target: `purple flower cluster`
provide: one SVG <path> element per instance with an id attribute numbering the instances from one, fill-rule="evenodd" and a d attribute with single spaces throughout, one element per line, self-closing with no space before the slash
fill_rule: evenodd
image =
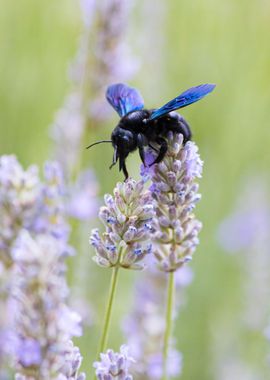
<path id="1" fill-rule="evenodd" d="M 103 120 L 108 116 L 109 108 L 105 101 L 104 96 L 105 89 L 109 84 L 121 81 L 123 82 L 129 79 L 137 69 L 138 63 L 136 59 L 131 56 L 130 50 L 126 40 L 126 32 L 132 1 L 128 0 L 102 0 L 97 3 L 97 12 L 96 17 L 99 29 L 94 42 L 94 57 L 92 70 L 89 74 L 89 78 L 92 84 L 92 88 L 94 93 L 94 97 L 91 102 L 89 110 L 94 120 Z"/>
<path id="2" fill-rule="evenodd" d="M 84 22 L 84 27 L 77 54 L 70 67 L 69 74 L 72 86 L 71 92 L 66 98 L 62 108 L 57 113 L 51 129 L 51 136 L 55 143 L 55 155 L 57 159 L 61 163 L 68 174 L 76 172 L 80 159 L 80 150 L 86 141 L 82 141 L 86 130 L 97 126 L 99 122 L 107 118 L 111 111 L 105 99 L 104 94 L 106 87 L 113 82 L 128 80 L 137 68 L 136 60 L 130 57 L 130 53 L 125 38 L 131 3 L 129 0 L 81 0 L 82 17 Z"/>
<path id="3" fill-rule="evenodd" d="M 37 168 L 34 166 L 25 171 L 14 156 L 1 156 L 0 161 L 0 208 L 2 213 L 0 239 L 1 252 L 0 257 L 1 271 L 0 302 L 3 303 L 5 312 L 1 315 L 0 334 L 1 344 L 0 357 L 2 361 L 2 353 L 12 355 L 18 371 L 17 378 L 28 379 L 42 379 L 55 378 L 59 374 L 66 374 L 61 370 L 69 365 L 75 368 L 77 362 L 71 363 L 70 348 L 70 338 L 81 334 L 80 317 L 65 305 L 68 293 L 68 289 L 65 279 L 65 258 L 73 252 L 68 244 L 69 227 L 65 218 L 65 210 L 64 197 L 66 193 L 60 166 L 56 162 L 46 163 L 44 170 L 44 182 L 40 181 Z M 78 379 L 71 375 L 66 379 Z"/>
<path id="4" fill-rule="evenodd" d="M 63 171 L 57 162 L 47 162 L 44 167 L 44 184 L 41 184 L 40 189 L 40 199 L 37 205 L 37 213 L 30 230 L 31 230 L 35 233 L 49 234 L 53 236 L 57 239 L 60 239 L 66 242 L 68 238 L 70 228 L 65 219 L 65 203 L 66 189 L 64 183 Z"/>
<path id="5" fill-rule="evenodd" d="M 166 288 L 167 278 L 166 273 L 157 269 L 153 258 L 149 258 L 146 269 L 136 281 L 134 308 L 124 321 L 123 329 L 132 355 L 136 361 L 136 379 L 143 380 L 147 378 L 157 380 L 161 379 L 162 375 L 163 357 L 162 359 L 163 338 L 165 329 L 164 312 L 164 302 L 166 295 Z M 180 308 L 179 300 L 183 301 L 183 288 L 191 282 L 192 278 L 191 270 L 186 266 L 176 272 L 176 288 L 178 305 L 176 311 Z M 172 377 L 180 376 L 182 364 L 182 356 L 174 347 L 174 342 L 172 342 L 168 355 L 168 375 Z"/>
<path id="6" fill-rule="evenodd" d="M 185 263 L 191 259 L 192 254 L 199 242 L 198 235 L 202 225 L 195 217 L 193 211 L 197 202 L 202 198 L 198 192 L 198 185 L 195 181 L 201 177 L 202 169 L 203 164 L 198 153 L 198 149 L 194 142 L 188 142 L 184 145 L 182 135 L 171 133 L 168 138 L 168 151 L 163 161 L 150 169 L 146 168 L 142 170 L 143 177 L 146 179 L 150 177 L 152 182 L 150 189 L 155 202 L 156 217 L 155 220 L 155 232 L 152 237 L 155 247 L 154 253 L 158 261 L 160 269 L 166 272 L 175 271 Z"/>
<path id="7" fill-rule="evenodd" d="M 134 378 L 130 375 L 129 370 L 131 365 L 135 362 L 133 358 L 129 355 L 129 348 L 125 345 L 120 346 L 120 353 L 116 353 L 112 350 L 107 350 L 107 352 L 100 354 L 101 362 L 95 362 L 93 365 L 96 370 L 96 375 L 98 380 L 131 380 Z"/>
<path id="8" fill-rule="evenodd" d="M 0 159 L 0 210 L 1 214 L 0 225 L 0 260 L 6 268 L 12 267 L 13 261 L 10 252 L 11 247 L 21 228 L 30 228 L 37 216 L 37 204 L 39 204 L 41 194 L 40 187 L 40 183 L 38 175 L 38 170 L 36 166 L 31 166 L 28 170 L 24 171 L 15 156 L 2 156 Z"/>
<path id="9" fill-rule="evenodd" d="M 81 104 L 82 102 L 80 93 L 74 92 L 67 96 L 61 109 L 56 113 L 54 121 L 51 127 L 51 136 L 55 143 L 54 152 L 56 159 L 60 162 L 64 169 L 65 173 L 72 173 L 76 166 L 81 145 L 81 141 L 84 130 L 84 120 L 83 115 L 81 112 Z"/>
<path id="10" fill-rule="evenodd" d="M 70 355 L 69 342 L 72 337 L 81 335 L 80 316 L 65 305 L 68 294 L 68 289 L 65 279 L 65 261 L 68 250 L 65 242 L 47 234 L 37 234 L 34 239 L 27 231 L 22 230 L 11 253 L 15 261 L 13 287 L 14 329 L 17 338 L 15 355 L 17 371 L 26 378 L 42 379 L 55 378 L 60 374 L 71 373 L 74 366 L 73 355 Z M 68 372 L 67 367 L 71 368 Z"/>
<path id="11" fill-rule="evenodd" d="M 154 210 L 150 191 L 144 190 L 144 184 L 142 181 L 138 182 L 129 178 L 126 182 L 117 184 L 114 190 L 114 195 L 105 195 L 105 205 L 100 208 L 99 215 L 107 230 L 101 235 L 97 229 L 93 230 L 90 239 L 91 245 L 95 248 L 96 254 L 93 258 L 95 262 L 101 266 L 106 267 L 120 266 L 124 268 L 135 269 L 142 269 L 143 265 L 140 263 L 146 255 L 151 252 L 151 245 L 149 240 L 152 230 L 152 219 L 154 215 Z"/>
<path id="12" fill-rule="evenodd" d="M 227 252 L 232 253 L 239 251 L 249 250 L 255 247 L 258 249 L 258 245 L 265 244 L 265 247 L 269 235 L 270 217 L 270 208 L 268 200 L 267 188 L 262 179 L 254 178 L 249 178 L 241 189 L 239 189 L 240 196 L 237 200 L 235 207 L 231 214 L 227 216 L 221 223 L 218 229 L 218 240 L 223 249 Z"/>
<path id="13" fill-rule="evenodd" d="M 269 297 L 268 284 L 270 280 L 269 234 L 270 222 L 270 208 L 268 198 L 268 191 L 267 186 L 263 179 L 258 178 L 248 178 L 246 182 L 239 192 L 241 195 L 237 200 L 233 212 L 225 218 L 220 225 L 218 231 L 218 239 L 221 246 L 226 252 L 231 253 L 241 252 L 245 255 L 240 257 L 241 263 L 241 267 L 244 267 L 248 281 L 245 281 L 245 293 L 243 298 L 246 309 L 244 312 L 244 320 L 248 328 L 262 330 L 264 327 L 269 314 L 268 301 Z M 254 298 L 258 306 L 254 308 Z"/>
<path id="14" fill-rule="evenodd" d="M 64 366 L 61 370 L 61 374 L 58 375 L 57 380 L 85 380 L 86 378 L 85 374 L 83 373 L 79 373 L 80 368 L 82 360 L 82 357 L 78 348 L 78 347 L 74 346 L 72 342 L 73 341 L 70 341 L 66 348 L 65 355 L 65 362 Z"/>
<path id="15" fill-rule="evenodd" d="M 0 159 L 0 208 L 1 212 L 0 231 L 0 259 L 5 266 L 8 267 L 13 265 L 13 259 L 11 255 L 11 248 L 21 229 L 25 229 L 33 233 L 47 233 L 60 239 L 67 240 L 69 231 L 69 227 L 64 218 L 64 194 L 63 175 L 60 166 L 55 162 L 49 162 L 45 165 L 44 172 L 44 183 L 40 182 L 37 166 L 32 166 L 25 171 L 14 156 L 2 156 Z"/>
<path id="16" fill-rule="evenodd" d="M 96 216 L 98 209 L 97 195 L 98 191 L 98 185 L 96 179 L 92 170 L 86 170 L 81 172 L 76 183 L 70 186 L 68 199 L 67 206 L 67 213 L 72 217 L 79 220 L 86 221 Z"/>

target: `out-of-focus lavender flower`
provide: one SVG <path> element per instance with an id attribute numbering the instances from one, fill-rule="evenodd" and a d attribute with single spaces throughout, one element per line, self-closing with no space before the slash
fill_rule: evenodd
<path id="1" fill-rule="evenodd" d="M 137 10 L 138 14 L 133 32 L 136 37 L 135 41 L 132 41 L 136 50 L 140 52 L 140 56 L 143 57 L 143 68 L 144 72 L 152 72 L 147 78 L 147 85 L 143 90 L 146 99 L 150 99 L 154 105 L 158 99 L 160 88 L 165 87 L 168 76 L 168 72 L 166 69 L 166 59 L 164 59 L 164 54 L 167 44 L 166 35 L 163 31 L 168 23 L 169 9 L 168 2 L 164 1 L 149 0 L 141 2 Z M 151 71 L 154 66 L 155 70 Z"/>
<path id="2" fill-rule="evenodd" d="M 1 156 L 0 161 L 0 207 L 1 211 L 0 234 L 0 304 L 4 306 L 0 319 L 0 368 L 7 359 L 7 355 L 16 359 L 17 367 L 23 379 L 44 379 L 62 373 L 58 365 L 67 364 L 65 358 L 65 345 L 73 335 L 81 335 L 80 320 L 79 316 L 67 307 L 64 303 L 68 294 L 68 289 L 64 278 L 65 268 L 65 257 L 73 252 L 67 243 L 69 232 L 69 227 L 65 219 L 66 207 L 64 202 L 66 193 L 61 167 L 55 162 L 48 162 L 44 169 L 44 182 L 39 177 L 37 167 L 33 166 L 25 171 L 14 156 Z"/>
<path id="3" fill-rule="evenodd" d="M 77 54 L 70 67 L 69 74 L 72 85 L 71 94 L 67 96 L 62 108 L 57 114 L 51 129 L 51 135 L 55 143 L 55 156 L 62 164 L 67 174 L 74 173 L 78 168 L 81 154 L 80 150 L 85 142 L 83 138 L 86 131 L 96 126 L 110 115 L 111 110 L 104 97 L 106 87 L 113 82 L 129 80 L 138 65 L 135 59 L 131 57 L 126 39 L 131 1 L 127 0 L 81 0 L 82 17 L 84 22 L 84 27 Z"/>
<path id="4" fill-rule="evenodd" d="M 260 368 L 255 368 L 256 364 L 246 358 L 245 352 L 241 355 L 237 352 L 233 352 L 234 348 L 241 339 L 240 334 L 256 334 L 262 337 L 265 331 L 265 327 L 269 322 L 269 318 L 270 304 L 269 300 L 270 294 L 269 286 L 270 280 L 270 263 L 269 246 L 270 214 L 269 191 L 268 186 L 263 177 L 257 174 L 256 177 L 248 177 L 236 192 L 238 196 L 232 211 L 221 223 L 218 229 L 217 234 L 218 242 L 225 252 L 232 254 L 239 253 L 237 258 L 242 272 L 243 283 L 241 289 L 241 311 L 239 325 L 240 328 L 230 333 L 230 329 L 223 332 L 227 339 L 227 347 L 226 347 L 228 359 L 224 362 L 224 354 L 219 359 L 221 370 L 218 368 L 219 373 L 225 372 L 223 378 L 237 378 L 260 379 L 268 378 L 269 368 L 266 368 L 267 376 L 265 373 L 265 369 L 263 365 L 267 361 L 263 359 Z M 257 345 L 262 357 L 265 344 L 262 339 L 261 346 L 258 339 Z M 217 334 L 215 346 L 220 345 L 220 334 Z M 234 332 L 239 330 L 239 335 Z M 224 330 L 223 326 L 218 330 Z M 265 359 L 267 355 L 265 351 Z"/>
<path id="5" fill-rule="evenodd" d="M 101 235 L 97 229 L 93 230 L 90 239 L 90 244 L 95 248 L 96 254 L 93 259 L 101 266 L 106 267 L 120 266 L 124 268 L 135 269 L 142 269 L 143 265 L 140 263 L 144 258 L 146 254 L 151 252 L 151 245 L 149 241 L 152 229 L 152 219 L 154 215 L 154 210 L 150 191 L 144 190 L 144 185 L 142 181 L 138 182 L 130 178 L 126 182 L 117 184 L 114 190 L 114 196 L 108 194 L 104 197 L 106 206 L 101 207 L 99 214 L 101 220 L 106 227 L 106 231 Z"/>
<path id="6" fill-rule="evenodd" d="M 64 184 L 63 172 L 61 166 L 56 162 L 47 162 L 44 167 L 44 184 L 41 185 L 41 191 L 39 203 L 36 205 L 37 209 L 37 214 L 30 229 L 35 233 L 48 233 L 57 238 L 62 240 L 67 241 L 69 233 L 69 226 L 65 219 L 65 212 L 66 214 L 64 198 L 67 191 Z"/>
<path id="7" fill-rule="evenodd" d="M 81 173 L 76 184 L 72 186 L 69 192 L 69 200 L 67 206 L 67 211 L 69 215 L 77 219 L 82 220 L 88 220 L 94 217 L 97 213 L 98 208 L 97 199 L 98 185 L 95 176 L 91 170 L 87 170 Z"/>
<path id="8" fill-rule="evenodd" d="M 162 378 L 163 368 L 163 356 L 161 351 L 158 353 L 154 354 L 151 356 L 149 356 L 148 368 L 147 371 L 148 373 L 147 378 L 154 379 L 160 379 Z M 168 369 L 168 376 L 171 377 L 177 377 L 181 374 L 182 366 L 182 357 L 181 353 L 174 349 L 170 349 L 169 351 L 167 360 L 168 364 L 167 363 Z"/>
<path id="9" fill-rule="evenodd" d="M 45 183 L 42 183 L 38 174 L 38 170 L 36 166 L 32 166 L 25 171 L 14 156 L 2 156 L 0 159 L 0 202 L 1 218 L 0 225 L 0 264 L 1 268 L 0 293 L 1 314 L 0 321 L 0 368 L 5 360 L 2 358 L 7 355 L 13 356 L 16 340 L 10 324 L 11 317 L 14 313 L 14 305 L 10 297 L 13 286 L 15 260 L 12 254 L 15 242 L 22 229 L 27 230 L 34 234 L 41 232 L 56 236 L 60 239 L 67 241 L 68 228 L 63 215 L 63 189 L 62 174 L 59 166 L 55 163 L 47 163 L 45 169 Z M 27 356 L 28 352 L 33 351 L 34 342 L 25 340 L 19 347 L 23 347 L 20 351 Z M 34 362 L 39 354 L 35 355 L 28 355 Z"/>
<path id="10" fill-rule="evenodd" d="M 10 249 L 21 228 L 31 226 L 36 215 L 36 206 L 39 201 L 40 195 L 40 183 L 38 175 L 38 170 L 36 166 L 31 166 L 28 170 L 24 171 L 15 156 L 0 156 L 0 211 L 1 215 L 0 224 L 0 261 L 7 267 L 11 266 L 13 262 L 10 253 Z"/>
<path id="11" fill-rule="evenodd" d="M 242 250 L 249 250 L 260 242 L 266 241 L 269 235 L 270 217 L 270 208 L 266 188 L 262 181 L 251 179 L 250 178 L 240 191 L 241 195 L 236 203 L 237 203 L 233 212 L 223 220 L 218 229 L 218 241 L 225 251 L 232 253 Z"/>
<path id="12" fill-rule="evenodd" d="M 69 341 L 66 347 L 65 354 L 65 363 L 63 368 L 61 368 L 61 372 L 56 379 L 59 380 L 85 380 L 85 377 L 86 378 L 84 373 L 79 373 L 80 368 L 82 361 L 82 357 L 81 355 L 78 347 L 74 346 L 72 341 Z"/>
<path id="13" fill-rule="evenodd" d="M 181 267 L 185 262 L 189 261 L 199 242 L 198 235 L 202 225 L 195 217 L 193 211 L 197 202 L 202 198 L 198 192 L 198 185 L 195 181 L 201 177 L 203 164 L 198 153 L 198 149 L 195 143 L 189 141 L 184 145 L 182 135 L 170 133 L 168 137 L 168 151 L 163 161 L 149 170 L 145 169 L 142 173 L 144 177 L 150 177 L 152 182 L 150 189 L 155 202 L 156 215 L 155 222 L 155 232 L 152 238 L 155 244 L 155 248 L 154 253 L 158 261 L 160 269 L 166 272 L 174 271 Z"/>
<path id="14" fill-rule="evenodd" d="M 14 277 L 13 294 L 15 306 L 14 317 L 14 330 L 17 334 L 16 357 L 16 368 L 19 375 L 26 379 L 55 379 L 61 374 L 67 378 L 78 379 L 72 375 L 78 370 L 74 357 L 80 358 L 77 348 L 70 349 L 70 337 L 81 335 L 80 318 L 77 314 L 68 308 L 65 304 L 68 293 L 68 289 L 65 279 L 65 260 L 68 249 L 65 242 L 47 234 L 40 234 L 33 239 L 25 229 L 20 235 L 12 251 L 12 255 L 16 263 Z"/>
<path id="15" fill-rule="evenodd" d="M 132 380 L 133 378 L 129 371 L 132 364 L 136 362 L 134 360 L 129 354 L 129 347 L 123 344 L 120 348 L 120 353 L 116 353 L 112 350 L 106 350 L 108 352 L 100 354 L 101 362 L 94 362 L 93 365 L 96 371 L 96 375 L 98 380 Z"/>
<path id="16" fill-rule="evenodd" d="M 244 284 L 244 293 L 242 297 L 245 301 L 245 309 L 243 312 L 243 318 L 245 323 L 248 328 L 259 330 L 263 330 L 269 315 L 270 306 L 269 299 L 270 293 L 268 284 L 270 280 L 270 258 L 269 251 L 270 207 L 267 187 L 262 179 L 255 178 L 249 178 L 240 191 L 241 196 L 237 199 L 235 208 L 231 215 L 226 218 L 221 224 L 218 230 L 218 239 L 220 244 L 226 252 L 235 253 L 240 250 L 245 256 L 240 256 L 241 264 L 241 268 L 244 268 L 247 280 Z M 254 308 L 254 301 L 256 298 L 257 307 Z"/>
<path id="17" fill-rule="evenodd" d="M 67 240 L 69 229 L 64 217 L 64 193 L 63 174 L 59 165 L 54 162 L 49 162 L 45 165 L 44 172 L 45 181 L 42 183 L 39 177 L 37 166 L 32 166 L 25 171 L 14 156 L 2 156 L 0 159 L 0 208 L 1 212 L 0 231 L 0 259 L 7 267 L 12 266 L 13 262 L 11 255 L 11 248 L 21 229 L 26 229 L 34 233 L 48 233 L 60 239 Z"/>
<path id="18" fill-rule="evenodd" d="M 89 73 L 94 93 L 94 98 L 90 105 L 89 111 L 94 120 L 104 120 L 110 111 L 104 97 L 105 90 L 108 85 L 114 82 L 125 81 L 129 79 L 137 69 L 138 65 L 138 61 L 131 54 L 128 46 L 125 40 L 126 33 L 132 1 L 128 0 L 100 0 L 97 6 L 97 22 L 99 26 L 98 32 L 94 41 L 94 68 Z"/>
<path id="19" fill-rule="evenodd" d="M 64 168 L 65 174 L 70 173 L 74 170 L 77 164 L 78 156 L 81 146 L 81 140 L 84 129 L 84 119 L 81 110 L 81 104 L 82 102 L 80 93 L 73 92 L 66 97 L 63 107 L 56 113 L 55 119 L 51 129 L 51 136 L 55 143 L 55 156 Z"/>
<path id="20" fill-rule="evenodd" d="M 157 269 L 153 258 L 149 257 L 146 269 L 137 280 L 135 291 L 135 300 L 133 309 L 129 315 L 124 320 L 123 328 L 130 351 L 136 362 L 136 379 L 141 380 L 151 379 L 158 380 L 162 378 L 163 358 L 162 359 L 163 339 L 165 329 L 164 312 L 164 305 L 166 293 L 167 274 Z M 185 266 L 180 269 L 176 272 L 176 281 L 177 303 L 175 311 L 175 317 L 184 299 L 183 294 L 183 288 L 189 284 L 192 279 L 192 274 L 191 269 Z M 171 377 L 176 377 L 180 375 L 182 367 L 182 356 L 174 347 L 174 343 L 172 340 L 168 355 L 168 375 Z"/>
<path id="21" fill-rule="evenodd" d="M 88 29 L 91 27 L 93 19 L 94 13 L 95 15 L 96 0 L 80 0 L 80 4 L 81 8 L 82 18 L 84 22 L 85 27 Z"/>

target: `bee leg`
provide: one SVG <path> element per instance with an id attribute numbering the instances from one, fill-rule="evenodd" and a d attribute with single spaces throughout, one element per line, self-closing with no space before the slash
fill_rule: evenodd
<path id="1" fill-rule="evenodd" d="M 129 176 L 126 166 L 125 162 L 125 158 L 120 156 L 119 159 L 119 171 L 123 170 L 123 172 L 125 176 L 125 181 L 127 180 Z"/>
<path id="2" fill-rule="evenodd" d="M 115 165 L 118 159 L 117 147 L 116 149 L 115 147 L 113 157 L 113 161 L 109 168 L 110 169 Z"/>
<path id="3" fill-rule="evenodd" d="M 139 133 L 137 137 L 137 144 L 139 151 L 139 153 L 141 160 L 142 161 L 144 166 L 146 167 L 145 160 L 144 143 L 144 139 L 143 135 Z"/>
<path id="4" fill-rule="evenodd" d="M 129 175 L 126 167 L 125 160 L 123 162 L 123 170 L 125 177 L 125 181 L 128 179 Z"/>
<path id="5" fill-rule="evenodd" d="M 151 166 L 162 161 L 165 156 L 168 149 L 168 145 L 166 140 L 165 139 L 161 137 L 157 137 L 156 141 L 160 146 L 159 152 L 156 158 L 149 166 Z"/>

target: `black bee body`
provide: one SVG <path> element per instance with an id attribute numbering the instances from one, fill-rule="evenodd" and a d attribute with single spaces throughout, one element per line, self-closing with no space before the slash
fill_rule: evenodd
<path id="1" fill-rule="evenodd" d="M 115 150 L 112 166 L 119 160 L 119 171 L 123 170 L 126 178 L 129 176 L 126 168 L 125 161 L 128 154 L 138 149 L 142 161 L 145 165 L 144 147 L 148 146 L 157 151 L 158 151 L 157 157 L 150 166 L 154 164 L 162 161 L 167 151 L 167 143 L 166 138 L 170 131 L 183 134 L 184 139 L 184 143 L 191 139 L 191 131 L 189 125 L 182 116 L 175 112 L 171 112 L 158 119 L 152 120 L 149 119 L 155 110 L 144 110 L 132 111 L 121 118 L 118 124 L 113 131 L 111 137 L 112 143 Z"/>
<path id="2" fill-rule="evenodd" d="M 129 178 L 125 162 L 128 154 L 138 149 L 142 161 L 145 165 L 145 153 L 144 148 L 147 146 L 156 151 L 156 158 L 150 165 L 161 162 L 166 154 L 168 148 L 167 143 L 168 132 L 181 133 L 185 143 L 191 139 L 191 131 L 189 126 L 185 119 L 179 114 L 173 111 L 198 101 L 213 90 L 216 85 L 206 84 L 190 88 L 158 109 L 144 110 L 144 102 L 142 97 L 138 91 L 120 83 L 109 86 L 106 93 L 107 100 L 120 116 L 120 121 L 111 134 L 111 140 L 104 140 L 96 142 L 88 146 L 88 148 L 101 143 L 112 143 L 114 148 L 113 161 L 110 168 L 116 164 L 119 159 L 119 170 L 124 172 L 125 179 Z"/>

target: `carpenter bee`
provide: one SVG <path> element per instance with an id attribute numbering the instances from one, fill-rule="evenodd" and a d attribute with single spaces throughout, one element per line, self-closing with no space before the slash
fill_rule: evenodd
<path id="1" fill-rule="evenodd" d="M 166 138 L 169 131 L 183 134 L 184 144 L 191 139 L 191 131 L 187 122 L 181 115 L 174 111 L 198 101 L 215 89 L 215 84 L 205 84 L 190 88 L 158 109 L 144 109 L 144 102 L 142 96 L 137 90 L 120 83 L 109 86 L 106 92 L 106 97 L 108 101 L 121 118 L 118 124 L 114 129 L 111 135 L 111 140 L 104 140 L 96 142 L 88 146 L 88 148 L 101 143 L 112 143 L 114 149 L 113 160 L 110 169 L 119 161 L 119 171 L 123 171 L 126 180 L 129 176 L 126 166 L 126 159 L 130 153 L 138 149 L 141 160 L 145 166 L 145 153 L 144 148 L 147 146 L 156 151 L 156 159 L 149 165 L 151 166 L 162 161 L 168 149 Z"/>

